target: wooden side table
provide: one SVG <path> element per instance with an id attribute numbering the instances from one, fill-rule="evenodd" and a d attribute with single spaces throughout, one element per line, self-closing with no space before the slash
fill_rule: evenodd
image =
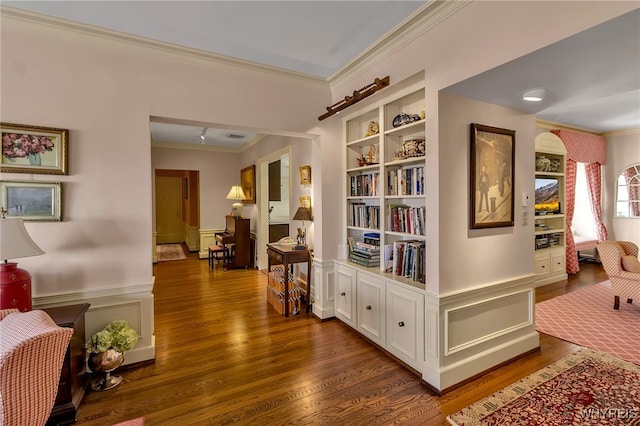
<path id="1" fill-rule="evenodd" d="M 74 332 L 65 356 L 55 403 L 46 425 L 68 425 L 76 422 L 79 406 L 83 398 L 88 381 L 88 376 L 85 372 L 85 313 L 91 304 L 78 304 L 44 309 L 58 326 L 73 328 Z"/>
<path id="2" fill-rule="evenodd" d="M 268 273 L 270 273 L 272 264 L 280 264 L 284 265 L 284 292 L 285 296 L 284 311 L 285 318 L 289 315 L 289 305 L 288 301 L 289 293 L 289 280 L 288 276 L 289 272 L 289 265 L 296 263 L 307 263 L 307 281 L 305 297 L 307 306 L 305 311 L 309 313 L 311 306 L 311 254 L 308 248 L 300 249 L 296 249 L 294 245 L 282 245 L 275 243 L 273 244 L 267 244 L 268 266 Z"/>

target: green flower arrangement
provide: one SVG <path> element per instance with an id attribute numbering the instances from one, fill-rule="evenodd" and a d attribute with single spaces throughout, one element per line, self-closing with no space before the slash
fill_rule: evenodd
<path id="1" fill-rule="evenodd" d="M 104 329 L 94 334 L 87 343 L 87 348 L 89 352 L 96 353 L 104 352 L 110 349 L 123 353 L 133 348 L 137 342 L 138 338 L 137 332 L 124 320 L 115 320 L 106 325 Z"/>

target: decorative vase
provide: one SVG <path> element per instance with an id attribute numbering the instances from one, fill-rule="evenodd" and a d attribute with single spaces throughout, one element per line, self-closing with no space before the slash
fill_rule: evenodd
<path id="1" fill-rule="evenodd" d="M 111 372 L 120 366 L 124 361 L 124 354 L 113 349 L 108 349 L 107 351 L 95 353 L 90 353 L 88 361 L 88 366 L 91 371 L 98 374 L 104 373 L 104 377 L 93 382 L 91 388 L 95 391 L 102 391 L 114 388 L 122 381 L 122 376 L 111 376 Z"/>
<path id="2" fill-rule="evenodd" d="M 41 158 L 40 153 L 34 153 L 32 154 L 28 154 L 28 160 L 30 165 L 41 165 Z"/>

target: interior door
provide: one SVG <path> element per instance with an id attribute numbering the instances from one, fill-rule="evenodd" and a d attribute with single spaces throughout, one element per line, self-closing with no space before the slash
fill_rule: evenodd
<path id="1" fill-rule="evenodd" d="M 157 244 L 176 243 L 182 242 L 181 230 L 182 220 L 182 179 L 179 177 L 170 177 L 156 176 L 156 220 Z"/>

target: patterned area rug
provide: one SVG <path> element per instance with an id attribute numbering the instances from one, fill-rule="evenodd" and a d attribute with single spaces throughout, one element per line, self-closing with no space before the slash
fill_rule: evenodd
<path id="1" fill-rule="evenodd" d="M 559 425 L 637 425 L 640 421 L 640 367 L 629 362 L 615 358 L 601 352 L 584 349 L 557 362 L 458 412 L 447 417 L 450 424 L 459 426 L 474 425 Z"/>
<path id="2" fill-rule="evenodd" d="M 186 255 L 183 248 L 182 244 L 163 244 L 156 246 L 157 254 L 157 258 L 159 262 L 163 261 L 167 261 L 180 260 L 186 259 Z"/>
<path id="3" fill-rule="evenodd" d="M 640 300 L 630 304 L 621 300 L 620 307 L 617 311 L 613 309 L 613 297 L 609 280 L 601 283 L 536 304 L 535 308 L 536 320 L 536 329 L 540 332 L 586 347 L 604 352 L 617 357 L 640 365 Z"/>

